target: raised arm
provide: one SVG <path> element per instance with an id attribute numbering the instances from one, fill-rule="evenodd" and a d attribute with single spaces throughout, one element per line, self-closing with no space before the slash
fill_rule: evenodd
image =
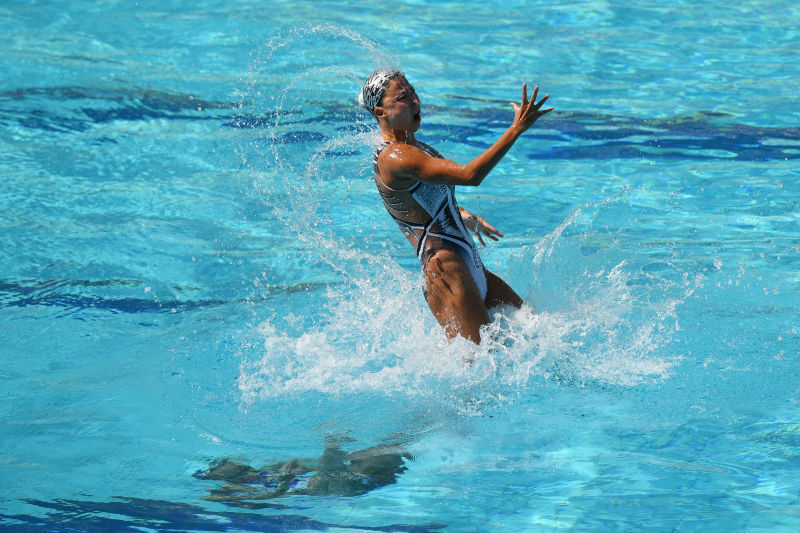
<path id="1" fill-rule="evenodd" d="M 515 112 L 513 123 L 492 146 L 466 165 L 461 165 L 449 160 L 431 157 L 415 146 L 399 143 L 392 145 L 382 152 L 379 161 L 380 167 L 398 183 L 414 180 L 438 184 L 478 186 L 508 151 L 521 134 L 531 127 L 541 116 L 553 110 L 553 108 L 540 109 L 550 95 L 545 95 L 539 102 L 535 102 L 540 87 L 535 87 L 531 100 L 527 100 L 527 85 L 523 83 L 521 104 L 510 103 Z"/>

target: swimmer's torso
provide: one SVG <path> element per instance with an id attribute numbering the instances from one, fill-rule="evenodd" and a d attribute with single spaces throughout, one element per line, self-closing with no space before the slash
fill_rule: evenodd
<path id="1" fill-rule="evenodd" d="M 419 260 L 424 266 L 427 255 L 444 245 L 456 245 L 462 257 L 470 268 L 482 271 L 483 267 L 471 237 L 462 221 L 454 193 L 454 185 L 433 184 L 417 181 L 409 187 L 402 189 L 394 189 L 387 186 L 381 178 L 378 166 L 378 159 L 382 150 L 391 143 L 383 142 L 375 148 L 373 159 L 375 181 L 387 210 L 411 243 L 415 246 Z M 418 141 L 416 146 L 432 157 L 443 158 L 435 149 Z"/>

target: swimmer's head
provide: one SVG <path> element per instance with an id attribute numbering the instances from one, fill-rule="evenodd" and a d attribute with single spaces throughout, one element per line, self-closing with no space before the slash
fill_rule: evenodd
<path id="1" fill-rule="evenodd" d="M 363 86 L 358 98 L 359 103 L 365 107 L 371 114 L 374 114 L 374 109 L 380 105 L 385 92 L 391 80 L 400 77 L 404 77 L 403 72 L 395 69 L 382 69 L 376 71 L 368 77 Z"/>

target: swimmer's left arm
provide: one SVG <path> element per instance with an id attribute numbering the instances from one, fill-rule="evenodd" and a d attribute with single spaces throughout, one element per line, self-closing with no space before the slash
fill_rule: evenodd
<path id="1" fill-rule="evenodd" d="M 467 229 L 475 233 L 480 243 L 485 246 L 485 243 L 482 236 L 483 235 L 495 241 L 504 236 L 503 234 L 490 224 L 482 217 L 473 214 L 461 207 L 458 208 L 462 219 Z"/>

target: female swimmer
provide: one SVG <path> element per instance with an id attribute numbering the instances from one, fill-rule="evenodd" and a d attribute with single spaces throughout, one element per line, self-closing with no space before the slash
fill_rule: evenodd
<path id="1" fill-rule="evenodd" d="M 457 205 L 454 186 L 478 186 L 522 134 L 539 118 L 554 108 L 541 109 L 549 94 L 536 103 L 538 87 L 534 89 L 531 100 L 527 99 L 527 86 L 523 83 L 521 104 L 510 103 L 515 113 L 513 123 L 492 146 L 466 165 L 461 165 L 443 158 L 437 151 L 414 137 L 421 124 L 420 99 L 402 72 L 395 70 L 380 70 L 373 73 L 364 83 L 359 100 L 376 118 L 380 127 L 382 142 L 375 150 L 373 161 L 375 180 L 386 208 L 415 249 L 425 276 L 425 296 L 431 310 L 450 338 L 458 335 L 480 344 L 480 327 L 489 323 L 488 309 L 500 305 L 521 306 L 522 300 L 507 283 L 484 267 L 468 229 L 474 232 L 482 245 L 484 236 L 495 240 L 503 235 L 481 217 L 472 214 Z"/>

